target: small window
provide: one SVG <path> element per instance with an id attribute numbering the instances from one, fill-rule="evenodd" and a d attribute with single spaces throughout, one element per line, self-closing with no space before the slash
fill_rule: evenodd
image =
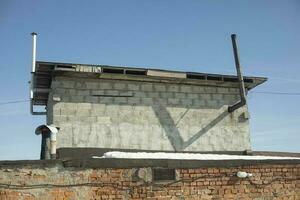
<path id="1" fill-rule="evenodd" d="M 175 174 L 175 169 L 168 169 L 156 168 L 158 169 L 153 169 L 153 181 L 174 181 L 176 179 Z"/>

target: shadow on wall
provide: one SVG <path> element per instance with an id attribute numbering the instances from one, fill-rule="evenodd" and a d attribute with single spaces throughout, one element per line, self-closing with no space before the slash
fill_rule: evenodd
<path id="1" fill-rule="evenodd" d="M 180 132 L 177 127 L 177 124 L 180 122 L 175 123 L 169 112 L 166 108 L 166 107 L 158 103 L 157 104 L 152 106 L 157 118 L 158 118 L 160 123 L 165 131 L 169 140 L 173 147 L 175 151 L 182 151 L 192 144 L 203 135 L 225 118 L 229 113 L 227 109 L 218 115 L 215 119 L 211 120 L 209 124 L 208 124 L 203 128 L 186 141 L 184 141 L 180 134 Z M 184 117 L 189 110 L 190 109 L 187 109 L 180 118 L 180 120 Z"/>

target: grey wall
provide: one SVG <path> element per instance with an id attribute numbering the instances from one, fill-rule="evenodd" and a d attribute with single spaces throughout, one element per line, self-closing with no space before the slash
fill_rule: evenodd
<path id="1" fill-rule="evenodd" d="M 238 88 L 230 87 L 224 87 L 189 85 L 170 83 L 156 83 L 136 81 L 77 78 L 58 76 L 52 82 L 52 90 L 49 95 L 47 120 L 48 124 L 54 124 L 61 128 L 58 137 L 58 147 L 93 147 L 162 150 L 211 151 L 242 151 L 250 148 L 249 122 L 246 106 L 237 110 L 230 115 L 227 111 L 227 107 L 239 100 Z"/>

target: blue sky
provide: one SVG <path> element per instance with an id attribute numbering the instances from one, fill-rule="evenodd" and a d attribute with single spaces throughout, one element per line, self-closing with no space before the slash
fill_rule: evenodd
<path id="1" fill-rule="evenodd" d="M 28 81 L 30 77 L 31 49 L 31 38 L 30 33 L 34 31 L 38 33 L 37 60 L 129 66 L 152 67 L 165 69 L 216 73 L 235 74 L 235 69 L 230 38 L 230 33 L 237 33 L 241 60 L 245 75 L 265 76 L 269 78 L 268 82 L 252 91 L 299 93 L 300 81 L 299 77 L 300 69 L 300 2 L 291 0 L 283 1 L 270 0 L 248 1 L 153 1 L 138 0 L 118 1 L 50 1 L 30 0 L 24 1 L 0 0 L 0 64 L 1 70 L 0 77 L 0 160 L 11 159 L 39 159 L 40 138 L 34 134 L 34 129 L 39 125 L 45 123 L 45 117 L 30 115 L 28 102 L 22 103 L 1 105 L 4 102 L 28 99 Z M 249 92 L 249 106 L 251 117 L 251 140 L 253 150 L 287 151 L 300 152 L 300 116 L 299 95 L 276 95 L 255 93 Z"/>

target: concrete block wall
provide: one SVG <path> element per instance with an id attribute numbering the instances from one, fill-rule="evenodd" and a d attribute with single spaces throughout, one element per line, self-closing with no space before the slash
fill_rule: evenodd
<path id="1" fill-rule="evenodd" d="M 115 148 L 161 150 L 192 151 L 241 151 L 250 149 L 249 122 L 246 106 L 229 115 L 227 111 L 228 106 L 239 100 L 238 88 L 234 86 L 228 87 L 189 85 L 177 83 L 162 83 L 142 81 L 99 79 L 57 76 L 53 79 L 47 107 L 48 112 L 47 117 L 48 124 L 53 124 L 60 127 L 58 137 L 58 147 L 92 147 Z"/>

